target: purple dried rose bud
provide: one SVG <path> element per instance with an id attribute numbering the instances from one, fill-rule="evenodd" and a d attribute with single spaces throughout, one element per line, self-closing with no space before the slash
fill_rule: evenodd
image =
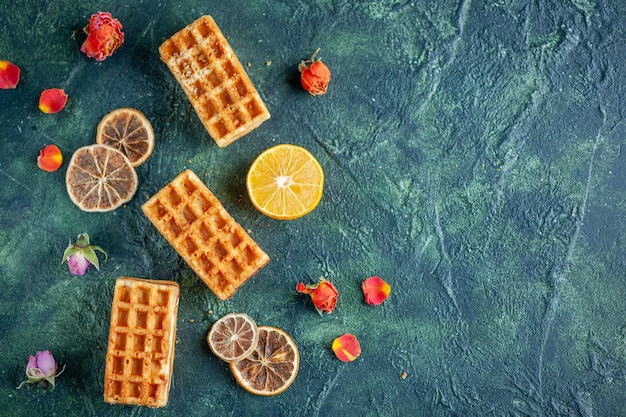
<path id="1" fill-rule="evenodd" d="M 18 387 L 18 389 L 27 383 L 39 383 L 42 388 L 46 389 L 50 384 L 54 390 L 55 384 L 55 378 L 57 377 L 63 372 L 64 368 L 57 374 L 58 365 L 50 351 L 46 350 L 36 352 L 35 356 L 30 355 L 26 368 L 27 381 L 23 381 Z"/>
<path id="2" fill-rule="evenodd" d="M 68 267 L 70 272 L 74 275 L 84 275 L 91 264 L 87 259 L 81 250 L 67 257 Z"/>
<path id="3" fill-rule="evenodd" d="M 85 233 L 78 235 L 77 242 L 73 244 L 70 242 L 64 253 L 62 261 L 63 263 L 67 260 L 70 273 L 74 275 L 84 275 L 91 264 L 94 265 L 97 270 L 99 270 L 99 261 L 95 251 L 99 251 L 104 254 L 106 259 L 107 254 L 103 249 L 98 246 L 89 244 L 89 238 L 88 234 Z"/>

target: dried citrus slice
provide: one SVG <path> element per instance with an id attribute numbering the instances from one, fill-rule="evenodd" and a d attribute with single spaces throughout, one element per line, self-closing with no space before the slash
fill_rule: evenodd
<path id="1" fill-rule="evenodd" d="M 267 216 L 281 220 L 287 220 L 299 218 L 312 211 L 318 204 L 321 198 L 323 189 L 324 175 L 322 168 L 319 163 L 309 151 L 301 147 L 289 144 L 281 144 L 268 149 L 261 153 L 252 164 L 247 175 L 246 184 L 250 200 L 257 209 Z"/>
<path id="2" fill-rule="evenodd" d="M 239 385 L 249 392 L 257 395 L 268 396 L 280 394 L 290 386 L 296 378 L 299 368 L 299 355 L 297 347 L 289 335 L 278 328 L 267 326 L 259 326 L 258 331 L 258 343 L 252 354 L 241 360 L 230 364 L 231 371 Z"/>
<path id="3" fill-rule="evenodd" d="M 136 173 L 127 157 L 119 151 L 104 145 L 95 144 L 77 149 L 69 162 L 66 174 L 66 188 L 71 199 L 82 211 L 95 212 L 103 212 L 110 211 L 131 200 L 137 190 L 138 180 Z"/>
<path id="4" fill-rule="evenodd" d="M 146 161 L 153 151 L 154 147 L 154 132 L 150 122 L 140 111 L 130 108 L 120 108 L 111 112 L 103 117 L 98 126 L 96 136 L 96 143 L 106 145 L 114 148 L 125 154 L 129 159 L 133 167 L 137 167 Z"/>
<path id="5" fill-rule="evenodd" d="M 252 353 L 256 347 L 258 338 L 257 326 L 253 319 L 242 313 L 230 313 L 217 320 L 212 326 L 207 336 L 207 341 L 214 354 L 221 359 L 227 362 L 234 362 L 243 359 Z"/>

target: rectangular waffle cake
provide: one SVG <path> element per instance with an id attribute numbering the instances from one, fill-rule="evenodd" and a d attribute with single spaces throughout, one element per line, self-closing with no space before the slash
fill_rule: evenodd
<path id="1" fill-rule="evenodd" d="M 177 283 L 170 281 L 154 281 L 145 279 L 121 277 L 116 282 L 111 312 L 110 327 L 106 359 L 104 383 L 104 400 L 108 403 L 138 405 L 153 407 L 164 407 L 168 401 L 174 355 L 177 311 L 180 291 Z"/>
<path id="2" fill-rule="evenodd" d="M 220 147 L 224 147 L 253 130 L 270 117 L 268 110 L 237 57 L 211 16 L 203 16 L 178 32 L 164 42 L 159 48 L 160 56 L 181 86 L 186 94 L 207 131 Z"/>
<path id="3" fill-rule="evenodd" d="M 234 219 L 228 213 L 219 201 L 192 171 L 186 170 L 148 200 L 142 207 L 144 213 L 193 270 L 221 300 L 230 299 L 239 287 L 269 262 L 269 258 Z"/>

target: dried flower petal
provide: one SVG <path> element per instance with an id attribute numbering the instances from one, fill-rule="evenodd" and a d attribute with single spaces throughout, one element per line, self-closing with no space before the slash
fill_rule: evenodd
<path id="1" fill-rule="evenodd" d="M 361 352 L 361 348 L 359 343 L 357 339 L 354 335 L 350 334 L 344 334 L 333 341 L 332 345 L 332 349 L 339 360 L 346 362 L 350 362 L 356 360 L 359 356 Z"/>
<path id="2" fill-rule="evenodd" d="M 379 305 L 388 298 L 390 294 L 391 288 L 384 280 L 377 276 L 373 276 L 366 279 L 362 284 L 362 289 L 364 296 L 365 302 L 370 305 Z"/>
<path id="3" fill-rule="evenodd" d="M 0 89 L 14 89 L 19 82 L 20 74 L 20 68 L 15 65 L 9 61 L 4 60 L 0 60 Z"/>
<path id="4" fill-rule="evenodd" d="M 40 150 L 40 154 L 37 159 L 37 164 L 39 168 L 45 171 L 49 172 L 53 172 L 57 170 L 62 165 L 63 159 L 62 154 L 60 150 L 57 146 L 53 144 L 49 144 Z"/>
<path id="5" fill-rule="evenodd" d="M 41 94 L 39 102 L 39 109 L 44 113 L 49 114 L 53 114 L 58 112 L 63 109 L 67 102 L 68 98 L 67 94 L 61 89 L 57 88 L 53 88 L 44 90 Z"/>

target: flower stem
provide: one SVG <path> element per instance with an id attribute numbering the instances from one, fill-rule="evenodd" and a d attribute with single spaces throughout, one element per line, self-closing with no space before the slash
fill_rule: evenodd
<path id="1" fill-rule="evenodd" d="M 320 48 L 317 48 L 309 58 L 305 60 L 301 61 L 298 67 L 299 72 L 301 72 L 305 69 L 312 65 L 315 61 L 314 59 L 317 54 L 320 50 Z"/>

